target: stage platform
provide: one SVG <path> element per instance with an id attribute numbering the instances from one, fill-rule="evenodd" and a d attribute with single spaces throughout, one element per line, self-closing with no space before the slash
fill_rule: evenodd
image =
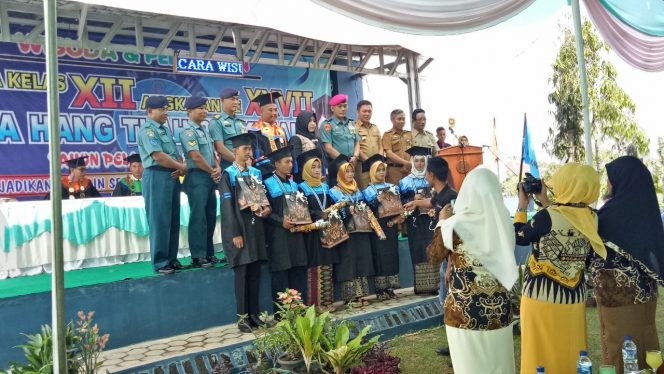
<path id="1" fill-rule="evenodd" d="M 152 271 L 149 261 L 69 271 L 65 273 L 65 295 L 66 321 L 76 320 L 78 311 L 95 311 L 95 319 L 103 333 L 111 333 L 107 349 L 115 349 L 143 342 L 170 337 L 234 323 L 237 319 L 233 287 L 233 273 L 229 266 L 223 264 L 210 269 L 191 269 L 167 276 L 155 275 Z M 0 280 L 0 365 L 0 369 L 7 368 L 10 361 L 23 361 L 22 351 L 16 346 L 25 342 L 24 334 L 35 334 L 42 324 L 51 324 L 50 274 L 37 275 Z M 412 266 L 406 240 L 401 240 L 399 244 L 401 285 L 405 288 L 413 286 Z M 260 291 L 260 310 L 273 310 L 270 298 L 270 275 L 266 264 L 262 272 Z M 185 265 L 188 259 L 181 259 Z"/>

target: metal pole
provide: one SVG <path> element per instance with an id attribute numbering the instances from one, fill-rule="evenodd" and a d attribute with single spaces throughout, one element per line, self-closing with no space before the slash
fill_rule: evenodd
<path id="1" fill-rule="evenodd" d="M 589 103 L 587 83 L 586 67 L 584 53 L 584 43 L 583 39 L 579 0 L 571 0 L 572 11 L 576 43 L 577 55 L 579 70 L 582 99 L 582 104 L 584 127 L 586 164 L 593 166 L 593 160 L 591 136 L 591 131 L 589 119 Z"/>
<path id="2" fill-rule="evenodd" d="M 412 52 L 408 52 L 406 57 L 407 79 L 408 92 L 410 113 L 406 116 L 410 118 L 410 114 L 416 109 L 421 108 L 420 94 L 419 77 L 418 64 L 418 60 L 419 54 Z M 411 126 L 412 129 L 412 123 Z"/>
<path id="3" fill-rule="evenodd" d="M 44 0 L 46 73 L 47 77 L 47 100 L 49 132 L 50 177 L 51 195 L 51 224 L 52 280 L 51 284 L 52 294 L 52 320 L 53 342 L 53 373 L 65 374 L 67 370 L 65 332 L 64 281 L 62 227 L 62 203 L 60 149 L 58 82 L 57 37 L 57 7 L 56 0 Z"/>

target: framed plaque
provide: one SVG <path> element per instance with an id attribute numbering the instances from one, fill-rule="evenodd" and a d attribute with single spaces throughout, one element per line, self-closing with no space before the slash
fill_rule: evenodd
<path id="1" fill-rule="evenodd" d="M 377 199 L 379 203 L 378 210 L 378 218 L 390 217 L 403 213 L 403 206 L 399 195 L 395 186 L 388 188 L 384 188 L 378 191 L 377 195 Z"/>
<path id="2" fill-rule="evenodd" d="M 266 193 L 265 188 L 260 179 L 253 175 L 237 175 L 237 185 L 239 188 L 237 192 L 238 203 L 241 210 L 248 208 L 255 205 L 262 206 L 269 206 L 269 202 Z"/>
<path id="3" fill-rule="evenodd" d="M 313 222 L 311 218 L 308 206 L 308 201 L 306 197 L 302 192 L 298 191 L 297 193 L 285 193 L 283 201 L 283 207 L 284 217 L 286 217 L 293 221 L 297 225 L 309 224 Z"/>
<path id="4" fill-rule="evenodd" d="M 321 246 L 324 248 L 332 248 L 341 243 L 345 241 L 349 238 L 348 232 L 347 232 L 343 222 L 337 211 L 333 211 L 328 215 L 328 220 L 330 225 L 326 228 L 321 230 L 320 234 Z"/>

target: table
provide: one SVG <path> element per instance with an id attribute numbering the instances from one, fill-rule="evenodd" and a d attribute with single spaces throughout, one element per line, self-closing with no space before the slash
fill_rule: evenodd
<path id="1" fill-rule="evenodd" d="M 150 260 L 148 233 L 149 229 L 142 196 L 87 199 L 62 200 L 63 244 L 65 271 L 89 267 L 114 265 L 128 262 L 145 261 Z M 0 203 L 0 279 L 25 275 L 34 275 L 51 271 L 51 230 L 50 201 L 23 201 Z M 190 210 L 186 195 L 182 192 L 181 197 L 180 226 L 180 246 L 179 257 L 189 256 L 187 228 L 189 222 Z M 222 242 L 218 219 L 213 240 L 216 247 Z M 219 217 L 219 207 L 217 203 L 217 217 Z"/>

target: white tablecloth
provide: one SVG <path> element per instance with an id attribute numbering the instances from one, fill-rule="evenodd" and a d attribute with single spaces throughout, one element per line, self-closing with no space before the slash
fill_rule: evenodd
<path id="1" fill-rule="evenodd" d="M 49 230 L 20 245 L 16 245 L 16 238 L 8 238 L 6 228 L 15 225 L 25 225 L 50 219 L 50 201 L 27 201 L 25 202 L 10 202 L 0 204 L 0 243 L 11 243 L 8 249 L 0 250 L 0 279 L 25 275 L 34 275 L 51 271 L 51 234 Z M 140 261 L 146 261 L 150 259 L 148 236 L 139 235 L 113 227 L 110 227 L 86 243 L 77 243 L 67 240 L 63 241 L 65 270 L 70 270 Z M 63 220 L 63 231 L 67 231 L 64 225 L 79 224 L 81 228 L 86 226 L 85 222 L 72 222 L 71 213 L 79 212 L 93 204 L 104 204 L 105 206 L 135 209 L 135 213 L 145 214 L 143 197 L 138 196 L 134 197 L 64 200 L 62 206 L 63 217 L 69 215 L 69 219 Z M 180 226 L 180 246 L 179 257 L 189 256 L 187 226 Z M 214 239 L 215 247 L 221 242 L 219 219 L 217 222 Z M 188 214 L 188 201 L 184 193 L 181 202 L 184 215 Z"/>

